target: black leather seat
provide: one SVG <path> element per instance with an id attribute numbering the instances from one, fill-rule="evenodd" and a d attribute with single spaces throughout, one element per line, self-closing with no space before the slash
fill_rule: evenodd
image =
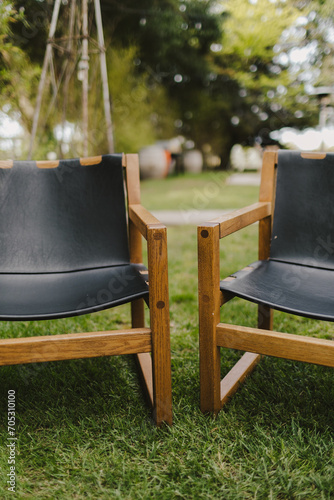
<path id="1" fill-rule="evenodd" d="M 128 302 L 132 303 L 132 315 L 133 329 L 125 331 L 122 338 L 111 332 L 106 333 L 107 343 L 106 354 L 141 353 L 140 365 L 145 372 L 153 372 L 149 351 L 155 351 L 154 375 L 146 376 L 147 388 L 155 413 L 157 425 L 164 421 L 171 423 L 171 401 L 167 267 L 166 228 L 141 207 L 139 199 L 139 168 L 137 155 L 106 155 L 101 157 L 45 162 L 26 161 L 0 162 L 0 320 L 41 320 L 87 314 Z M 52 350 L 49 358 L 47 345 L 60 339 L 48 337 L 41 340 L 46 346 L 43 361 L 55 359 L 71 359 L 101 355 L 101 345 L 95 348 L 88 348 L 82 356 L 81 337 L 69 333 L 67 347 L 57 347 L 57 358 Z M 34 361 L 34 345 L 20 343 L 20 339 L 0 341 L 0 365 Z M 148 283 L 148 271 L 142 264 L 140 231 L 148 239 L 149 249 L 158 243 L 161 253 L 161 263 L 157 260 L 156 253 L 149 263 L 153 291 L 150 295 Z M 157 323 L 156 317 L 162 314 L 160 332 L 156 327 L 144 328 L 143 299 L 150 305 L 151 323 Z M 161 394 L 156 393 L 162 383 L 163 389 Z M 140 346 L 139 338 L 147 339 Z M 127 188 L 127 201 L 124 189 L 125 181 Z M 161 271 L 159 267 L 162 262 L 165 269 Z M 131 346 L 131 337 L 137 342 Z M 21 353 L 15 356 L 15 349 Z M 94 341 L 94 331 L 90 342 Z"/>
<path id="2" fill-rule="evenodd" d="M 99 165 L 81 165 L 79 160 L 62 160 L 56 168 L 38 168 L 35 162 L 14 162 L 13 167 L 8 169 L 0 169 L 0 288 L 5 292 L 0 295 L 0 319 L 15 320 L 35 320 L 84 314 L 107 308 L 148 295 L 148 287 L 142 274 L 144 267 L 130 264 L 121 156 L 105 156 Z"/>
<path id="3" fill-rule="evenodd" d="M 261 303 L 278 310 L 311 318 L 332 321 L 334 317 L 334 271 L 326 269 L 303 266 L 272 260 L 267 261 L 258 261 L 251 264 L 245 269 L 231 275 L 235 279 L 231 281 L 221 281 L 221 290 L 257 303 Z"/>
<path id="4" fill-rule="evenodd" d="M 141 297 L 148 297 L 148 287 L 145 281 L 146 270 L 144 266 L 134 264 L 79 270 L 71 272 L 39 273 L 0 273 L 0 289 L 4 291 L 0 298 L 0 319 L 7 320 L 31 320 L 52 319 L 90 313 L 125 303 Z"/>

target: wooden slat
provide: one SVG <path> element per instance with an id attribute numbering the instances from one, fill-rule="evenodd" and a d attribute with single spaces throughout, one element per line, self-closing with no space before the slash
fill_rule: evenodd
<path id="1" fill-rule="evenodd" d="M 59 165 L 59 160 L 51 161 L 51 160 L 49 161 L 36 161 L 36 164 L 38 168 L 45 169 L 57 168 Z"/>
<path id="2" fill-rule="evenodd" d="M 259 202 L 267 202 L 271 203 L 271 214 L 267 217 L 261 220 L 259 224 L 259 260 L 264 260 L 269 258 L 270 254 L 271 235 L 274 209 L 275 187 L 275 176 L 276 172 L 275 168 L 277 163 L 277 152 L 265 152 L 263 158 L 263 162 L 261 176 L 261 181 L 259 197 Z"/>
<path id="3" fill-rule="evenodd" d="M 128 207 L 131 204 L 140 204 L 140 182 L 139 163 L 138 156 L 136 155 L 123 154 L 122 159 L 122 164 L 125 168 L 126 174 L 125 178 L 126 182 Z M 142 236 L 140 232 L 133 221 L 130 218 L 129 223 L 129 237 L 130 259 L 132 263 L 143 263 L 142 248 Z"/>
<path id="4" fill-rule="evenodd" d="M 130 259 L 131 263 L 141 264 L 143 263 L 142 244 L 142 236 L 140 232 L 133 221 L 130 218 L 129 223 L 129 241 Z"/>
<path id="5" fill-rule="evenodd" d="M 101 163 L 102 161 L 102 156 L 100 155 L 101 156 L 88 157 L 84 158 L 80 158 L 80 163 L 82 166 L 97 165 Z"/>
<path id="6" fill-rule="evenodd" d="M 150 352 L 152 347 L 151 340 L 151 330 L 147 328 L 139 328 L 117 331 L 78 333 L 25 338 L 7 339 L 0 340 L 0 365 L 6 365 L 52 361 L 84 358 L 125 354 L 132 354 L 140 352 Z"/>
<path id="7" fill-rule="evenodd" d="M 273 328 L 273 309 L 268 306 L 263 304 L 259 304 L 258 307 L 258 318 L 257 325 L 259 329 L 272 330 Z"/>
<path id="8" fill-rule="evenodd" d="M 223 406 L 232 396 L 236 392 L 240 385 L 245 379 L 253 370 L 260 360 L 262 355 L 246 352 L 242 357 L 233 367 L 228 373 L 222 380 L 220 384 L 220 391 L 221 405 Z"/>
<path id="9" fill-rule="evenodd" d="M 150 353 L 140 353 L 136 355 L 136 356 L 142 380 L 143 380 L 146 391 L 146 395 L 152 407 L 154 406 L 153 387 L 152 359 Z"/>
<path id="10" fill-rule="evenodd" d="M 12 168 L 13 166 L 13 162 L 14 164 L 13 160 L 1 160 L 0 163 L 0 168 L 6 169 L 8 168 Z"/>
<path id="11" fill-rule="evenodd" d="M 261 174 L 261 179 L 259 195 L 259 202 L 272 202 L 274 197 L 275 183 L 275 167 L 277 163 L 277 152 L 265 151 L 263 155 L 262 169 Z"/>
<path id="12" fill-rule="evenodd" d="M 144 299 L 140 298 L 135 300 L 131 302 L 131 309 L 132 327 L 135 328 L 143 328 L 145 325 L 144 304 Z"/>
<path id="13" fill-rule="evenodd" d="M 151 405 L 153 406 L 153 392 L 152 369 L 152 365 L 151 358 L 149 353 L 145 353 L 145 357 L 142 357 L 144 354 L 137 354 L 136 357 L 142 380 L 143 381 L 147 398 Z M 145 328 L 144 299 L 141 298 L 131 302 L 131 314 L 132 328 Z M 149 370 L 148 366 L 147 355 L 150 359 L 149 360 L 151 363 L 150 369 L 151 373 L 147 373 Z"/>
<path id="14" fill-rule="evenodd" d="M 270 256 L 271 237 L 272 231 L 272 217 L 270 216 L 263 219 L 259 222 L 259 243 L 258 252 L 259 260 L 267 260 Z M 263 304 L 258 304 L 258 322 L 257 326 L 262 329 L 273 330 L 273 309 Z"/>
<path id="15" fill-rule="evenodd" d="M 267 202 L 271 203 L 271 215 L 259 221 L 259 241 L 258 252 L 259 260 L 265 260 L 270 257 L 270 253 L 272 230 L 276 181 L 276 168 L 278 155 L 277 152 L 266 151 L 263 156 L 263 160 L 259 198 L 259 202 Z M 261 305 L 258 306 L 258 327 L 264 329 L 272 330 L 273 326 L 273 310 L 267 306 Z"/>
<path id="16" fill-rule="evenodd" d="M 147 239 L 147 232 L 148 226 L 154 227 L 159 228 L 157 227 L 163 228 L 165 227 L 160 221 L 141 205 L 137 204 L 133 205 L 129 205 L 129 216 L 131 220 L 136 226 L 145 239 Z"/>
<path id="17" fill-rule="evenodd" d="M 123 156 L 123 164 L 126 168 L 126 180 L 128 200 L 128 204 L 140 204 L 140 183 L 139 162 L 138 155 L 134 154 L 127 154 Z"/>
<path id="18" fill-rule="evenodd" d="M 225 292 L 220 291 L 220 306 L 221 306 L 233 299 L 235 296 L 234 294 L 224 291 Z"/>
<path id="19" fill-rule="evenodd" d="M 313 159 L 320 160 L 326 158 L 326 153 L 307 152 L 306 152 L 302 152 L 301 155 L 302 158 L 307 159 Z"/>
<path id="20" fill-rule="evenodd" d="M 259 260 L 265 260 L 269 258 L 270 254 L 271 237 L 272 229 L 272 220 L 271 216 L 269 216 L 259 221 L 259 245 L 258 250 Z"/>
<path id="21" fill-rule="evenodd" d="M 281 358 L 317 364 L 327 366 L 334 367 L 334 341 L 314 338 L 285 333 L 267 331 L 253 328 L 224 324 L 220 323 L 217 327 L 217 345 L 224 347 L 273 356 Z"/>
<path id="22" fill-rule="evenodd" d="M 246 208 L 236 210 L 230 213 L 217 218 L 210 221 L 213 223 L 219 223 L 220 227 L 220 239 L 247 226 L 262 219 L 271 215 L 271 203 L 265 202 L 258 202 Z"/>

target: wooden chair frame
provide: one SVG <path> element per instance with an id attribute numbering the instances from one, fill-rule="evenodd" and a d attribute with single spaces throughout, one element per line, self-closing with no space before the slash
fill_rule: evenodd
<path id="1" fill-rule="evenodd" d="M 144 299 L 137 299 L 131 303 L 132 328 L 124 330 L 67 334 L 26 338 L 0 339 L 0 365 L 9 365 L 74 359 L 125 354 L 136 354 L 148 397 L 152 405 L 155 422 L 159 427 L 163 422 L 172 425 L 171 359 L 170 346 L 169 307 L 166 227 L 140 205 L 140 184 L 138 155 L 123 155 L 123 166 L 126 172 L 125 176 L 128 201 L 130 260 L 134 263 L 142 263 L 142 236 L 147 240 L 148 254 L 150 328 L 145 327 L 144 314 Z"/>
<path id="2" fill-rule="evenodd" d="M 220 291 L 220 272 L 219 247 L 221 239 L 255 222 L 259 222 L 259 260 L 269 259 L 275 194 L 277 152 L 264 152 L 259 198 L 259 202 L 248 207 L 217 218 L 198 227 L 199 332 L 200 362 L 200 403 L 202 411 L 217 414 L 260 360 L 262 355 L 266 355 L 334 367 L 334 341 L 272 331 L 273 327 L 273 311 L 269 306 L 258 305 L 258 328 L 253 328 L 220 323 L 220 307 L 235 296 Z M 220 347 L 247 351 L 222 380 L 220 374 Z M 321 154 L 314 154 L 315 158 L 321 158 Z"/>

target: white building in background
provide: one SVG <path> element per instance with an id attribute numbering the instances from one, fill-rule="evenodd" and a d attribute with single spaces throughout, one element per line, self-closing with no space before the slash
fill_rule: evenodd
<path id="1" fill-rule="evenodd" d="M 309 94 L 318 96 L 319 100 L 319 123 L 318 127 L 314 129 L 310 128 L 301 131 L 287 127 L 281 129 L 270 134 L 271 138 L 278 141 L 284 146 L 290 149 L 295 149 L 315 151 L 334 151 L 334 109 L 333 105 L 334 87 L 315 87 Z"/>
<path id="2" fill-rule="evenodd" d="M 288 127 L 275 131 L 270 134 L 271 138 L 279 142 L 284 146 L 290 149 L 295 149 L 315 151 L 334 151 L 334 126 L 329 127 L 325 127 L 321 129 L 313 129 L 309 128 L 301 131 Z"/>
<path id="3" fill-rule="evenodd" d="M 16 158 L 20 158 L 22 154 L 23 145 L 24 131 L 18 121 L 14 119 L 9 117 L 5 110 L 0 110 L 0 159 Z"/>
<path id="4" fill-rule="evenodd" d="M 260 170 L 262 163 L 262 152 L 260 147 L 244 147 L 239 144 L 235 144 L 231 150 L 230 157 L 230 161 L 231 167 L 235 170 L 242 172 L 246 170 Z"/>

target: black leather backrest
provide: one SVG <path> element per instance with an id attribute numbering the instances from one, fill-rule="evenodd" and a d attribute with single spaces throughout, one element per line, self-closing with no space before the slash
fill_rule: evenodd
<path id="1" fill-rule="evenodd" d="M 272 243 L 271 248 L 271 258 L 283 261 L 323 268 L 334 269 L 334 154 L 328 153 L 321 159 L 313 159 L 309 153 L 302 153 L 295 151 L 279 151 L 278 158 L 276 195 Z"/>
<path id="2" fill-rule="evenodd" d="M 37 273 L 71 271 L 121 264 L 129 262 L 126 215 L 121 155 L 106 155 L 96 159 L 95 164 L 82 165 L 79 159 L 69 160 L 61 160 L 56 168 L 39 168 L 34 161 L 15 161 L 12 168 L 0 168 L 0 272 L 23 273 Z"/>

